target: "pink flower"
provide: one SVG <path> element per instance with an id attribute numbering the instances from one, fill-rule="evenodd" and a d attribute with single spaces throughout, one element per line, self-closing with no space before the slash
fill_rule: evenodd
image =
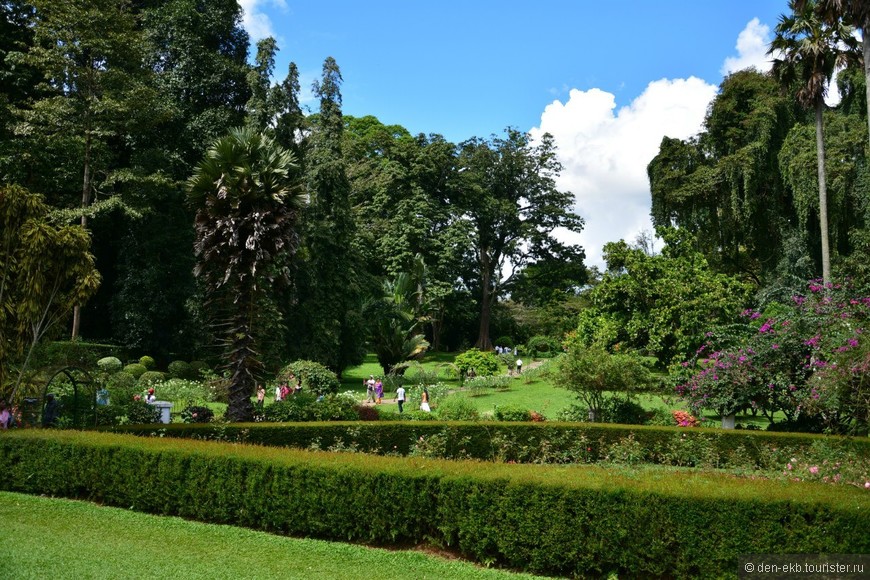
<path id="1" fill-rule="evenodd" d="M 815 475 L 816 474 L 819 472 L 819 468 L 816 466 L 811 466 L 809 469 L 810 473 Z"/>
<path id="2" fill-rule="evenodd" d="M 793 468 L 792 464 L 790 463 L 787 464 L 787 469 L 790 470 L 794 469 Z"/>
<path id="3" fill-rule="evenodd" d="M 864 483 L 866 484 L 864 485 L 865 489 L 870 489 L 870 481 Z"/>

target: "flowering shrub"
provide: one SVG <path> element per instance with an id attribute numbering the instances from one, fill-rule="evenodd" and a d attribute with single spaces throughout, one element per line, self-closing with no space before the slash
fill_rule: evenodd
<path id="1" fill-rule="evenodd" d="M 672 415 L 678 426 L 683 427 L 700 427 L 700 421 L 695 417 L 689 413 L 685 411 L 677 410 L 672 411 Z"/>
<path id="2" fill-rule="evenodd" d="M 791 304 L 773 304 L 763 312 L 745 310 L 743 324 L 708 333 L 706 343 L 699 348 L 693 360 L 682 363 L 676 391 L 696 413 L 706 409 L 725 415 L 748 409 L 758 410 L 772 422 L 776 412 L 784 413 L 787 423 L 795 424 L 803 414 L 821 417 L 827 429 L 834 431 L 866 430 L 870 412 L 870 386 L 865 378 L 870 367 L 870 349 L 863 334 L 870 318 L 870 297 L 854 298 L 848 285 L 822 285 L 815 281 L 809 283 L 806 296 L 793 296 Z"/>

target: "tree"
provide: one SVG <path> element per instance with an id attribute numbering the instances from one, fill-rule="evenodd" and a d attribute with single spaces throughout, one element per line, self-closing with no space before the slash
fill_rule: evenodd
<path id="1" fill-rule="evenodd" d="M 780 177 L 777 154 L 795 121 L 795 108 L 792 100 L 782 94 L 775 80 L 750 68 L 725 78 L 705 117 L 704 130 L 698 137 L 685 141 L 664 137 L 658 155 L 649 163 L 648 172 L 652 196 L 651 216 L 655 226 L 685 228 L 695 235 L 697 246 L 714 269 L 724 272 L 746 274 L 760 280 L 775 267 L 781 255 L 783 242 L 795 228 L 792 198 Z"/>
<path id="2" fill-rule="evenodd" d="M 819 190 L 819 216 L 821 239 L 823 279 L 827 285 L 831 279 L 831 270 L 828 225 L 823 118 L 824 100 L 828 86 L 835 70 L 847 64 L 850 56 L 849 48 L 855 48 L 855 40 L 851 33 L 851 28 L 841 22 L 831 25 L 823 22 L 817 13 L 815 3 L 808 0 L 800 10 L 796 0 L 789 0 L 790 15 L 782 15 L 776 29 L 776 35 L 767 54 L 774 55 L 772 73 L 787 90 L 794 90 L 799 104 L 815 112 L 818 182 Z"/>
<path id="3" fill-rule="evenodd" d="M 837 26 L 842 20 L 847 19 L 862 32 L 862 45 L 865 85 L 866 110 L 870 110 L 870 4 L 865 0 L 818 0 L 817 4 L 821 17 L 830 26 Z M 812 2 L 808 0 L 797 0 L 795 4 L 797 10 L 805 10 Z M 870 115 L 867 116 L 868 130 L 870 132 Z"/>
<path id="4" fill-rule="evenodd" d="M 354 246 L 355 228 L 350 201 L 350 186 L 346 172 L 346 165 L 342 152 L 343 119 L 341 109 L 341 74 L 335 60 L 330 57 L 324 62 L 321 81 L 315 84 L 315 92 L 320 100 L 320 112 L 314 125 L 306 160 L 306 179 L 310 202 L 304 221 L 301 271 L 298 282 L 299 307 L 293 323 L 293 339 L 299 357 L 320 362 L 338 374 L 347 366 L 360 363 L 364 355 L 365 336 L 362 319 L 362 293 L 359 268 L 360 259 Z"/>
<path id="5" fill-rule="evenodd" d="M 280 147 L 270 138 L 249 128 L 231 130 L 229 135 L 218 140 L 208 151 L 188 182 L 189 199 L 196 212 L 196 241 L 194 250 L 197 260 L 195 274 L 202 279 L 209 297 L 209 308 L 223 331 L 230 374 L 228 417 L 234 422 L 252 419 L 253 409 L 250 399 L 261 366 L 257 356 L 258 331 L 257 309 L 258 301 L 280 277 L 272 268 L 279 256 L 294 252 L 297 245 L 296 221 L 303 202 L 300 180 L 292 153 Z"/>
<path id="6" fill-rule="evenodd" d="M 746 308 L 753 286 L 733 276 L 715 273 L 701 253 L 694 248 L 694 237 L 688 231 L 659 228 L 656 232 L 666 241 L 661 255 L 649 256 L 641 249 L 633 249 L 623 241 L 608 243 L 603 249 L 608 268 L 601 281 L 588 292 L 589 307 L 581 311 L 576 332 L 578 343 L 586 348 L 598 344 L 615 352 L 629 349 L 657 358 L 662 368 L 685 359 L 702 344 L 705 334 L 712 324 L 729 324 L 738 319 L 740 312 Z"/>
<path id="7" fill-rule="evenodd" d="M 369 322 L 369 344 L 376 354 L 385 374 L 390 374 L 397 371 L 397 366 L 404 362 L 420 358 L 428 350 L 429 343 L 420 331 L 425 319 L 422 314 L 423 308 L 423 274 L 425 266 L 420 259 L 420 267 L 417 271 L 410 273 L 403 272 L 383 283 L 383 296 L 370 302 L 365 309 L 366 317 Z"/>
<path id="8" fill-rule="evenodd" d="M 555 181 L 561 169 L 552 137 L 546 133 L 538 144 L 531 143 L 528 135 L 508 128 L 505 137 L 487 141 L 475 138 L 461 144 L 451 201 L 455 201 L 457 220 L 466 223 L 469 236 L 466 254 L 470 277 L 467 283 L 475 288 L 479 297 L 479 330 L 476 346 L 484 351 L 491 348 L 489 331 L 492 308 L 499 296 L 516 278 L 517 272 L 529 263 L 556 258 L 581 263 L 585 255 L 581 247 L 563 244 L 553 234 L 557 227 L 578 233 L 584 221 L 571 210 L 574 195 L 556 190 Z"/>
<path id="9" fill-rule="evenodd" d="M 96 290 L 100 282 L 90 250 L 90 238 L 86 230 L 79 225 L 53 225 L 49 208 L 42 197 L 19 186 L 0 187 L 0 398 L 14 401 L 36 346 L 71 314 L 74 305 L 84 303 Z M 10 371 L 17 367 L 18 372 L 13 382 Z"/>
<path id="10" fill-rule="evenodd" d="M 573 391 L 588 408 L 590 421 L 599 421 L 606 400 L 614 393 L 629 397 L 636 392 L 650 387 L 654 382 L 651 374 L 636 354 L 612 354 L 599 345 L 587 347 L 575 343 L 570 345 L 568 351 L 559 358 L 554 373 L 554 381 L 557 386 Z"/>

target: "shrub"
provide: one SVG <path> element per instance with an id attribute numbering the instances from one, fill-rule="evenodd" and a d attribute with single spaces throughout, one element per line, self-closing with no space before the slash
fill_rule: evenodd
<path id="1" fill-rule="evenodd" d="M 463 376 L 467 376 L 470 370 L 474 369 L 476 376 L 481 377 L 491 376 L 499 372 L 499 364 L 497 356 L 492 352 L 483 352 L 476 348 L 472 348 L 459 355 L 455 358 L 454 363 L 459 369 Z"/>
<path id="2" fill-rule="evenodd" d="M 298 360 L 284 367 L 278 374 L 276 378 L 277 382 L 281 382 L 288 381 L 291 374 L 302 380 L 302 388 L 317 395 L 324 395 L 337 393 L 340 387 L 340 382 L 335 374 L 322 364 L 312 361 L 302 360 Z"/>
<path id="3" fill-rule="evenodd" d="M 479 413 L 473 404 L 466 397 L 455 396 L 448 397 L 440 401 L 436 410 L 439 419 L 451 421 L 475 421 L 479 420 Z"/>
<path id="4" fill-rule="evenodd" d="M 133 363 L 126 365 L 122 370 L 133 376 L 137 379 L 143 374 L 148 371 L 146 367 L 140 363 Z"/>
<path id="5" fill-rule="evenodd" d="M 190 405 L 181 410 L 181 418 L 184 423 L 208 423 L 212 421 L 214 417 L 214 412 L 209 407 Z"/>
<path id="6" fill-rule="evenodd" d="M 546 357 L 559 352 L 560 348 L 559 342 L 549 337 L 540 335 L 531 337 L 527 342 L 525 348 L 525 352 L 534 357 Z"/>
<path id="7" fill-rule="evenodd" d="M 343 394 L 339 395 L 326 395 L 320 400 L 312 394 L 303 392 L 289 397 L 279 402 L 267 405 L 264 410 L 264 420 L 272 422 L 341 421 L 354 421 L 360 418 L 357 408 L 358 404 L 354 398 Z"/>
<path id="8" fill-rule="evenodd" d="M 161 383 L 166 379 L 164 373 L 157 371 L 146 371 L 139 376 L 138 381 L 139 386 L 152 386 L 156 384 Z"/>
<path id="9" fill-rule="evenodd" d="M 123 364 L 121 360 L 115 357 L 105 357 L 98 360 L 97 363 L 98 368 L 103 372 L 108 373 L 114 373 L 122 370 Z"/>
<path id="10" fill-rule="evenodd" d="M 495 345 L 503 347 L 512 348 L 515 346 L 515 343 L 511 337 L 506 336 L 502 336 L 497 339 L 494 342 Z"/>
<path id="11" fill-rule="evenodd" d="M 154 370 L 156 365 L 155 360 L 152 356 L 145 355 L 145 356 L 140 357 L 139 362 L 141 364 L 148 370 Z"/>
<path id="12" fill-rule="evenodd" d="M 205 371 L 211 370 L 210 369 L 209 365 L 203 361 L 198 360 L 194 360 L 189 363 L 191 378 L 198 380 L 199 379 L 203 378 L 202 374 L 204 370 Z"/>
<path id="13" fill-rule="evenodd" d="M 191 365 L 184 361 L 178 360 L 170 362 L 167 368 L 167 373 L 170 378 L 187 379 L 195 379 L 199 377 L 193 375 Z"/>
<path id="14" fill-rule="evenodd" d="M 205 384 L 201 382 L 175 378 L 171 378 L 163 382 L 160 386 L 160 396 L 166 400 L 181 401 L 191 404 L 199 404 L 212 400 L 211 395 Z"/>
<path id="15" fill-rule="evenodd" d="M 499 421 L 531 421 L 531 414 L 529 410 L 518 406 L 508 405 L 503 406 L 496 406 L 494 412 L 494 418 Z"/>
<path id="16" fill-rule="evenodd" d="M 120 371 L 107 378 L 106 387 L 110 394 L 116 402 L 132 400 L 133 395 L 138 392 L 137 381 L 135 376 L 125 371 Z"/>
<path id="17" fill-rule="evenodd" d="M 122 405 L 123 411 L 122 423 L 127 423 L 136 425 L 141 424 L 160 423 L 160 411 L 153 405 L 148 404 L 143 401 L 132 400 Z"/>

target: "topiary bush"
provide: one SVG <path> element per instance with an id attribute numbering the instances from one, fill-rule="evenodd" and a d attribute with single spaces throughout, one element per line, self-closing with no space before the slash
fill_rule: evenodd
<path id="1" fill-rule="evenodd" d="M 143 374 L 148 371 L 146 367 L 140 363 L 133 363 L 126 365 L 122 370 L 133 376 L 137 379 Z"/>
<path id="2" fill-rule="evenodd" d="M 503 347 L 512 348 L 515 346 L 515 343 L 511 337 L 506 336 L 502 336 L 494 341 L 494 345 Z"/>
<path id="3" fill-rule="evenodd" d="M 462 376 L 467 376 L 470 370 L 473 369 L 476 376 L 481 377 L 491 376 L 499 372 L 500 367 L 498 357 L 492 352 L 487 351 L 485 352 L 476 348 L 472 348 L 462 353 L 455 358 L 454 363 L 459 369 Z"/>
<path id="4" fill-rule="evenodd" d="M 141 386 L 152 386 L 156 384 L 161 383 L 166 379 L 164 373 L 157 371 L 147 371 L 140 375 L 137 382 Z"/>
<path id="5" fill-rule="evenodd" d="M 194 379 L 199 378 L 192 375 L 192 370 L 191 365 L 184 361 L 178 360 L 170 362 L 167 368 L 167 373 L 170 378 L 185 379 Z"/>
<path id="6" fill-rule="evenodd" d="M 147 369 L 145 370 L 151 370 L 155 369 L 156 365 L 154 358 L 150 356 L 145 355 L 145 356 L 140 357 L 139 362 L 142 365 Z"/>
<path id="7" fill-rule="evenodd" d="M 107 373 L 115 373 L 121 370 L 123 366 L 122 361 L 116 357 L 105 357 L 97 360 L 97 365 L 100 371 Z"/>
<path id="8" fill-rule="evenodd" d="M 276 380 L 278 383 L 288 381 L 291 374 L 297 378 L 301 379 L 303 389 L 318 395 L 336 394 L 340 387 L 340 382 L 334 372 L 333 372 L 323 365 L 314 361 L 302 360 L 298 360 L 284 367 L 277 375 Z"/>

